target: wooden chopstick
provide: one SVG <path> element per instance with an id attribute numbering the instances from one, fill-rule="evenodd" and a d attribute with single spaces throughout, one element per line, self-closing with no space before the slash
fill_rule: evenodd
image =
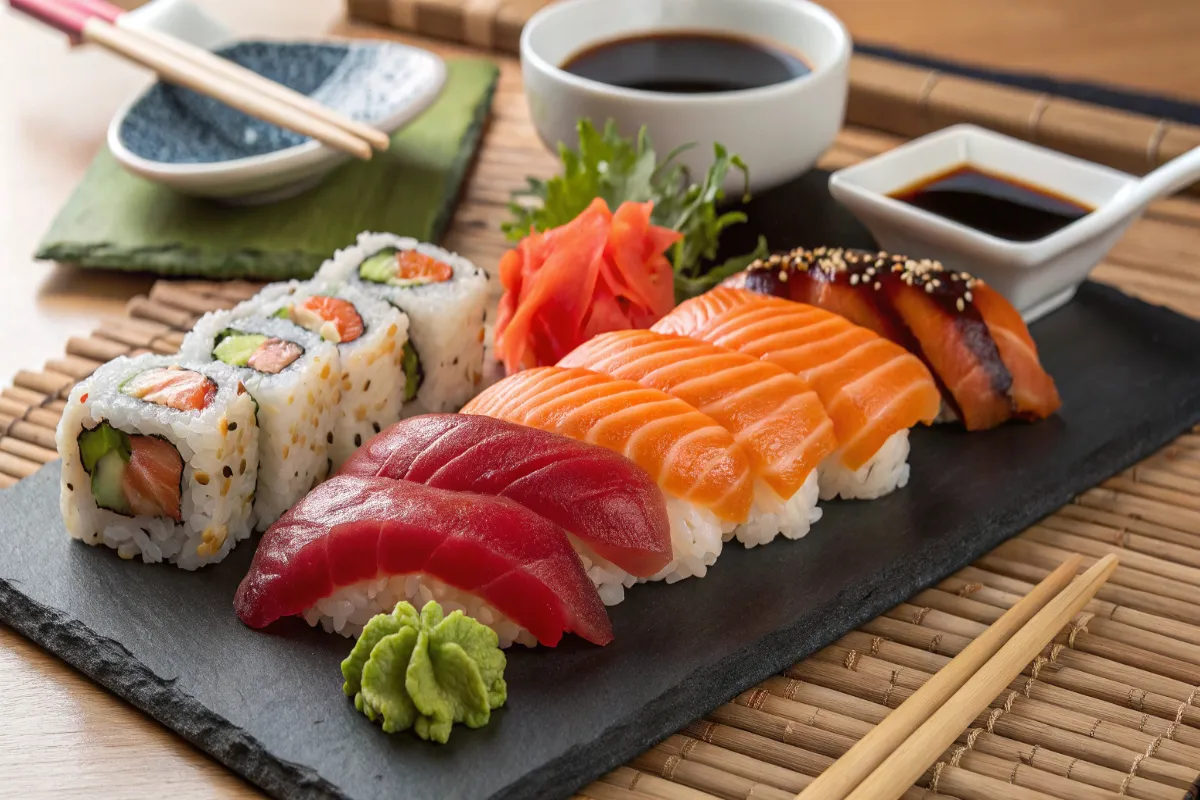
<path id="1" fill-rule="evenodd" d="M 1091 599 L 1117 567 L 1118 557 L 1110 554 L 1097 562 L 1048 603 L 934 713 L 847 796 L 847 800 L 897 800 L 996 697 Z"/>
<path id="2" fill-rule="evenodd" d="M 799 794 L 796 800 L 842 800 L 872 772 L 979 670 L 985 662 L 996 654 L 1010 637 L 1029 621 L 1072 581 L 1082 563 L 1082 556 L 1073 554 L 946 665 Z"/>
<path id="3" fill-rule="evenodd" d="M 68 34 L 99 45 L 134 62 L 153 69 L 162 79 L 210 96 L 249 115 L 310 137 L 364 160 L 371 159 L 372 149 L 368 142 L 332 123 L 256 90 L 224 75 L 211 72 L 204 67 L 125 28 L 111 24 L 91 9 L 51 0 L 8 0 L 13 8 Z"/>
<path id="4" fill-rule="evenodd" d="M 106 0 L 66 0 L 67 3 L 185 59 L 214 75 L 218 75 L 305 112 L 364 140 L 377 150 L 387 150 L 391 140 L 385 132 L 326 107 L 306 95 L 286 87 L 236 63 L 190 43 L 153 29 L 136 28 L 123 25 L 121 21 L 125 16 L 124 10 Z"/>
<path id="5" fill-rule="evenodd" d="M 172 51 L 156 46 L 128 29 L 112 25 L 96 17 L 91 17 L 82 25 L 82 39 L 96 44 L 153 70 L 165 80 L 212 97 L 251 116 L 313 138 L 363 160 L 370 160 L 372 152 L 370 144 L 338 126 L 272 97 L 257 92 L 243 84 L 222 75 L 211 72 Z"/>

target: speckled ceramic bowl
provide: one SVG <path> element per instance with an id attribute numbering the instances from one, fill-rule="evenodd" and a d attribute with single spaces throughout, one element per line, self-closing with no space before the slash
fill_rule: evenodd
<path id="1" fill-rule="evenodd" d="M 160 81 L 125 107 L 111 122 L 107 144 L 118 161 L 130 172 L 185 193 L 243 203 L 264 203 L 293 195 L 319 183 L 327 173 L 350 157 L 314 140 L 255 119 L 210 98 Z M 309 95 L 329 107 L 388 132 L 398 130 L 426 109 L 437 97 L 445 81 L 445 63 L 432 53 L 405 45 L 384 42 L 308 43 L 245 41 L 221 44 L 223 37 L 210 35 L 199 42 L 236 62 L 289 87 Z M 161 27 L 159 20 L 149 19 L 145 24 Z"/>

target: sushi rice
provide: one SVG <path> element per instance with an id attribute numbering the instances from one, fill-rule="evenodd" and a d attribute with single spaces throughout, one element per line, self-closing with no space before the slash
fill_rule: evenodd
<path id="1" fill-rule="evenodd" d="M 406 417 L 418 414 L 457 411 L 483 387 L 485 316 L 488 297 L 488 275 L 470 261 L 447 250 L 406 237 L 370 232 L 360 234 L 355 245 L 339 251 L 322 265 L 316 276 L 318 280 L 349 283 L 386 300 L 404 312 L 409 318 L 409 341 L 419 361 L 422 378 L 413 402 L 406 402 L 402 414 Z M 404 287 L 372 282 L 361 277 L 358 270 L 370 257 L 390 248 L 399 251 L 415 251 L 452 268 L 452 276 L 446 281 Z"/>
<path id="2" fill-rule="evenodd" d="M 252 533 L 251 507 L 256 485 L 259 434 L 253 400 L 243 388 L 234 369 L 218 362 L 199 365 L 168 356 L 144 356 L 133 358 L 120 357 L 99 368 L 91 377 L 73 387 L 57 430 L 57 449 L 63 461 L 60 506 L 68 534 L 91 545 L 106 545 L 128 560 L 139 556 L 147 563 L 166 561 L 188 570 L 221 561 L 237 543 Z M 78 441 L 83 431 L 97 428 L 103 421 L 127 435 L 157 437 L 169 443 L 183 460 L 180 501 L 181 523 L 168 516 L 127 515 L 99 507 L 93 493 L 91 476 L 86 472 Z M 127 395 L 119 388 L 129 379 L 149 369 L 179 366 L 198 372 L 215 382 L 218 389 L 206 408 L 198 411 L 182 411 Z"/>
<path id="3" fill-rule="evenodd" d="M 500 647 L 506 648 L 517 642 L 531 648 L 537 645 L 537 640 L 530 632 L 478 597 L 428 575 L 413 573 L 404 575 L 386 576 L 344 587 L 318 602 L 302 614 L 310 626 L 320 625 L 325 631 L 357 638 L 368 621 L 377 614 L 391 612 L 399 601 L 408 601 L 419 609 L 432 600 L 437 600 L 447 616 L 457 609 L 497 632 Z"/>
<path id="4" fill-rule="evenodd" d="M 293 281 L 266 286 L 257 296 L 235 308 L 235 315 L 269 317 L 315 296 L 333 297 L 351 303 L 363 322 L 363 333 L 353 341 L 339 342 L 336 329 L 328 323 L 317 332 L 324 338 L 335 343 L 339 354 L 341 401 L 330 454 L 334 471 L 369 438 L 400 419 L 405 386 L 405 375 L 401 364 L 409 323 L 407 316 L 389 303 L 349 284 L 335 284 L 318 281 Z"/>
<path id="5" fill-rule="evenodd" d="M 739 526 L 735 532 L 736 539 L 748 548 L 770 543 L 778 534 L 792 540 L 804 537 L 813 525 L 821 519 L 822 511 L 817 505 L 819 497 L 819 470 L 814 468 L 798 490 L 786 501 L 762 480 L 756 481 L 754 502 L 747 522 Z"/>
<path id="6" fill-rule="evenodd" d="M 735 526 L 721 520 L 714 514 L 687 501 L 664 493 L 670 529 L 673 558 L 667 566 L 649 578 L 638 578 L 598 555 L 573 535 L 568 536 L 605 605 L 612 606 L 624 601 L 624 590 L 638 583 L 663 581 L 672 584 L 691 577 L 703 578 L 720 556 L 724 542 L 732 536 Z"/>
<path id="7" fill-rule="evenodd" d="M 258 405 L 258 420 L 260 431 L 258 484 L 254 503 L 255 525 L 260 530 L 267 527 L 331 473 L 330 447 L 341 401 L 339 361 L 336 345 L 285 320 L 254 317 L 238 318 L 232 311 L 207 313 L 185 339 L 180 353 L 198 362 L 213 362 L 214 342 L 224 330 L 275 337 L 297 344 L 304 350 L 301 356 L 277 374 L 264 373 L 249 367 L 235 367 L 236 373 Z"/>
<path id="8" fill-rule="evenodd" d="M 910 467 L 907 461 L 910 450 L 908 428 L 891 435 L 869 460 L 857 470 L 850 470 L 841 463 L 838 452 L 832 455 L 820 466 L 820 499 L 829 500 L 839 496 L 845 499 L 876 499 L 907 485 L 910 474 Z"/>

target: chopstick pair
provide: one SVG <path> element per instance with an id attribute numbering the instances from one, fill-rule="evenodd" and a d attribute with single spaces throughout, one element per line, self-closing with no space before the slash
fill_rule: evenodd
<path id="1" fill-rule="evenodd" d="M 122 24 L 124 10 L 104 0 L 8 0 L 11 7 L 73 37 L 99 45 L 131 61 L 152 69 L 164 80 L 212 97 L 251 116 L 310 137 L 363 160 L 371 159 L 372 149 L 386 150 L 390 139 L 384 132 L 325 107 L 308 97 L 208 51 L 157 31 L 137 29 Z"/>
<path id="2" fill-rule="evenodd" d="M 1076 578 L 1083 557 L 1077 554 L 1070 557 L 881 722 L 797 796 L 796 800 L 897 800 L 1019 674 L 1090 600 L 1118 566 L 1116 555 L 1106 556 Z"/>

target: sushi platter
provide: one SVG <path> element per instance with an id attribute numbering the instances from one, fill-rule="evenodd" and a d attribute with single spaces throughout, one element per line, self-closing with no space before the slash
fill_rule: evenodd
<path id="1" fill-rule="evenodd" d="M 1200 409 L 1200 321 L 1088 280 L 1036 314 L 967 267 L 885 251 L 830 193 L 830 173 L 818 169 L 750 196 L 750 168 L 727 148 L 658 156 L 648 135 L 572 116 L 578 140 L 500 201 L 467 197 L 449 236 L 437 244 L 370 229 L 324 259 L 310 279 L 267 284 L 165 281 L 94 339 L 71 341 L 68 358 L 0 393 L 0 622 L 78 670 L 274 797 L 689 798 L 685 785 L 721 796 L 785 800 L 884 714 L 1072 549 L 1093 561 L 1120 547 L 1125 571 L 1031 665 L 1027 680 L 919 784 L 967 800 L 1004 796 L 1003 785 L 1064 792 L 1075 767 L 1090 790 L 1162 800 L 1194 779 L 1190 756 L 1199 755 L 1200 603 L 1200 525 L 1167 520 L 1169 548 L 1136 539 L 1200 478 L 1148 458 L 1183 434 L 1192 460 Z M 1062 693 L 1048 722 L 1080 734 L 1059 750 L 1007 725 L 1044 698 L 1042 684 Z M 1065 504 L 1150 475 L 1134 506 L 1089 507 L 1064 528 L 1053 522 Z M 842 167 L 879 143 L 851 130 L 822 163 Z M 1040 183 L 983 215 L 1043 213 Z M 821 724 L 821 692 L 836 689 L 868 701 Z M 1012 737 L 1017 766 L 979 767 L 996 737 Z M 1097 653 L 1118 665 L 1110 682 L 1085 691 L 1074 673 L 1103 675 Z M 772 743 L 817 757 L 797 768 Z M 1099 207 L 1073 201 L 1066 228 Z M 1091 724 L 1066 690 L 1090 695 Z M 725 190 L 745 184 L 741 202 L 722 204 Z M 822 674 L 832 663 L 861 684 Z"/>
<path id="2" fill-rule="evenodd" d="M 270 792 L 278 796 L 531 797 L 564 796 L 745 689 L 984 553 L 1089 487 L 1144 457 L 1200 419 L 1200 352 L 1195 347 L 1197 323 L 1090 283 L 1070 305 L 1031 327 L 1040 356 L 1062 395 L 1063 410 L 1048 420 L 971 434 L 945 426 L 913 431 L 909 486 L 876 500 L 823 502 L 823 517 L 804 538 L 747 549 L 728 545 L 703 579 L 631 586 L 623 602 L 609 608 L 612 642 L 601 648 L 569 635 L 555 648 L 507 649 L 508 702 L 483 730 L 457 732 L 447 746 L 436 747 L 368 725 L 340 693 L 339 663 L 347 654 L 346 640 L 292 617 L 255 632 L 233 614 L 238 585 L 251 565 L 252 547 L 236 545 L 220 563 L 195 571 L 123 561 L 107 548 L 83 548 L 64 533 L 59 508 L 60 467 L 53 464 L 0 496 L 0 518 L 6 519 L 0 604 L 4 620 Z M 760 206 L 804 195 L 828 235 L 847 245 L 871 245 L 853 219 L 833 205 L 817 175 L 754 201 Z M 246 675 L 270 676 L 249 686 Z"/>

